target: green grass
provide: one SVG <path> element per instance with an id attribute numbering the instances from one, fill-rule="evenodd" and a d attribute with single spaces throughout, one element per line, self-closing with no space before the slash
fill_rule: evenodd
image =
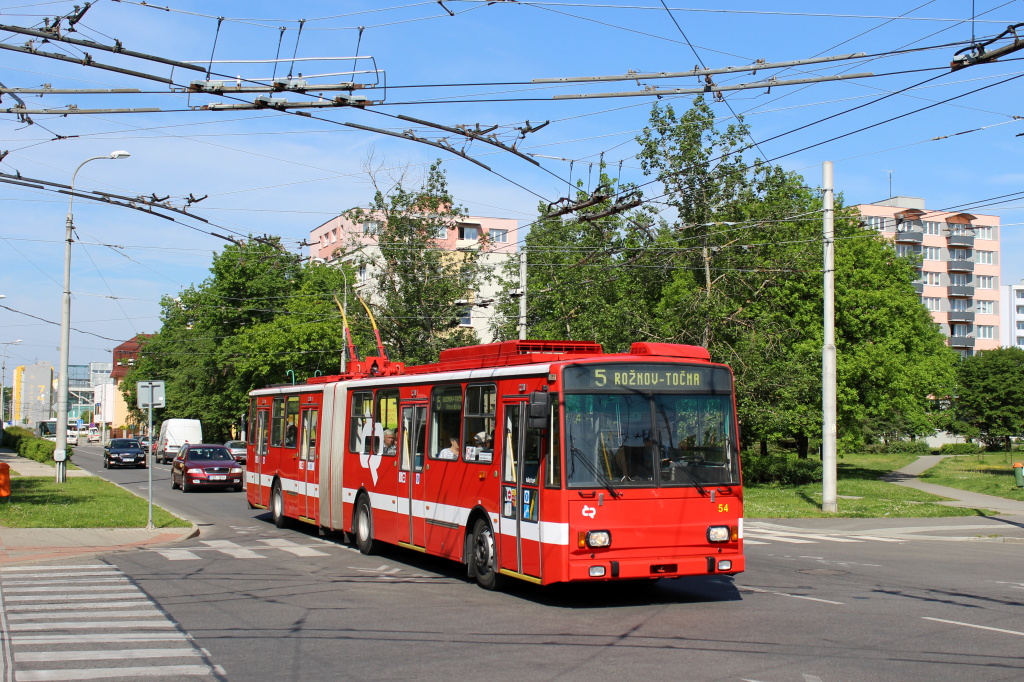
<path id="1" fill-rule="evenodd" d="M 1024 454 L 1018 453 L 988 453 L 977 455 L 967 455 L 945 458 L 939 464 L 922 474 L 921 479 L 926 482 L 1020 501 L 1024 501 L 1024 488 L 1016 487 L 1012 463 L 1024 461 Z"/>
<path id="2" fill-rule="evenodd" d="M 837 466 L 837 514 L 821 512 L 822 486 L 820 482 L 801 486 L 751 485 L 744 489 L 744 517 L 751 518 L 918 518 L 986 515 L 989 511 L 945 506 L 933 503 L 950 499 L 876 480 L 881 476 L 902 467 L 917 459 L 917 455 L 899 454 L 865 455 L 843 455 Z"/>
<path id="3" fill-rule="evenodd" d="M 98 477 L 73 477 L 62 483 L 56 483 L 49 477 L 11 477 L 11 495 L 8 502 L 0 504 L 0 527 L 25 528 L 138 528 L 146 526 L 148 514 L 148 501 Z M 190 523 L 174 516 L 161 508 L 153 506 L 153 521 L 156 528 L 189 527 Z"/>

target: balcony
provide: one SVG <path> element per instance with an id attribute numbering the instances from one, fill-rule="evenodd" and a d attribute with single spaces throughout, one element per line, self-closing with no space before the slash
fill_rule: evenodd
<path id="1" fill-rule="evenodd" d="M 915 282 L 913 284 L 915 292 L 919 294 L 923 294 L 924 289 L 924 285 L 925 286 L 923 282 Z"/>
<path id="2" fill-rule="evenodd" d="M 947 296 L 952 297 L 962 298 L 964 297 L 973 298 L 975 293 L 975 287 L 972 285 L 950 285 L 947 290 Z"/>
<path id="3" fill-rule="evenodd" d="M 975 313 L 966 311 L 949 311 L 947 314 L 947 321 L 951 323 L 973 323 L 975 319 Z"/>
<path id="4" fill-rule="evenodd" d="M 951 260 L 946 262 L 947 270 L 950 272 L 974 272 L 974 262 L 969 260 Z"/>
<path id="5" fill-rule="evenodd" d="M 973 248 L 975 237 L 972 235 L 947 235 L 947 247 L 962 247 Z"/>
<path id="6" fill-rule="evenodd" d="M 916 231 L 897 231 L 895 235 L 895 241 L 903 243 L 912 243 L 921 244 L 923 241 L 924 232 Z"/>
<path id="7" fill-rule="evenodd" d="M 974 348 L 975 344 L 975 339 L 970 337 L 949 337 L 949 346 L 953 348 Z"/>

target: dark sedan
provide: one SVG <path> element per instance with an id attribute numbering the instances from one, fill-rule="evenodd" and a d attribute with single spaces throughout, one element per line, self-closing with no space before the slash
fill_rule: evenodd
<path id="1" fill-rule="evenodd" d="M 122 439 L 114 438 L 104 447 L 103 462 L 104 469 L 119 466 L 129 466 L 143 468 L 147 467 L 145 450 L 136 439 Z"/>
<path id="2" fill-rule="evenodd" d="M 233 488 L 236 492 L 243 489 L 243 471 L 227 448 L 222 445 L 208 444 L 193 444 L 185 443 L 171 464 L 171 481 L 172 489 L 180 488 L 185 493 L 201 488 Z"/>

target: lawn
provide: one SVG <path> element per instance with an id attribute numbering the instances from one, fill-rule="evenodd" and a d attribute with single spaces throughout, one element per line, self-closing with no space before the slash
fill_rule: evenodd
<path id="1" fill-rule="evenodd" d="M 771 484 L 745 486 L 744 516 L 748 518 L 919 518 L 987 515 L 988 510 L 968 509 L 935 504 L 948 499 L 913 489 L 882 482 L 878 478 L 915 460 L 917 455 L 893 454 L 873 455 L 858 454 L 842 456 L 837 465 L 837 514 L 821 512 L 822 486 L 821 482 L 797 486 L 782 486 Z M 964 487 L 927 479 L 931 482 L 954 487 Z"/>
<path id="2" fill-rule="evenodd" d="M 920 479 L 926 482 L 1020 501 L 1024 501 L 1024 488 L 1016 487 L 1012 463 L 1024 461 L 1024 453 L 988 453 L 977 455 L 964 455 L 944 458 L 941 462 L 923 474 Z"/>
<path id="3" fill-rule="evenodd" d="M 11 495 L 8 502 L 0 504 L 0 527 L 25 528 L 138 528 L 147 526 L 148 501 L 98 477 L 74 477 L 61 484 L 48 477 L 11 477 Z M 153 506 L 153 523 L 157 528 L 189 527 L 190 523 L 174 516 L 161 508 Z"/>

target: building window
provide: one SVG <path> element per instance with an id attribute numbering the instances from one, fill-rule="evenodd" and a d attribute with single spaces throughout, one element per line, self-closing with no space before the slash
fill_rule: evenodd
<path id="1" fill-rule="evenodd" d="M 916 257 L 920 252 L 921 247 L 918 245 L 896 244 L 896 250 L 898 255 L 904 257 Z"/>
<path id="2" fill-rule="evenodd" d="M 941 273 L 935 272 L 924 272 L 923 275 L 923 280 L 925 285 L 932 286 L 941 286 Z"/>
<path id="3" fill-rule="evenodd" d="M 966 286 L 970 285 L 970 281 L 969 276 L 965 273 L 950 273 L 950 286 Z"/>
<path id="4" fill-rule="evenodd" d="M 941 235 L 941 223 L 932 221 L 927 221 L 923 222 L 925 234 L 932 235 Z"/>
<path id="5" fill-rule="evenodd" d="M 977 339 L 994 339 L 994 331 L 995 327 L 990 325 L 979 325 L 977 328 Z"/>
<path id="6" fill-rule="evenodd" d="M 977 278 L 977 286 L 981 289 L 993 289 L 994 285 L 995 277 L 987 275 L 979 275 Z"/>
<path id="7" fill-rule="evenodd" d="M 934 297 L 924 297 L 923 301 L 926 307 L 929 311 L 936 312 L 941 310 L 941 299 Z"/>
<path id="8" fill-rule="evenodd" d="M 995 263 L 994 256 L 994 252 L 990 251 L 975 251 L 976 263 L 982 264 L 991 265 Z"/>
<path id="9" fill-rule="evenodd" d="M 861 218 L 860 224 L 866 227 L 879 230 L 880 232 L 886 228 L 886 219 L 879 215 L 866 215 Z"/>
<path id="10" fill-rule="evenodd" d="M 1020 330 L 1024 330 L 1024 322 L 1020 321 L 1019 320 L 1016 324 L 1017 329 Z"/>
<path id="11" fill-rule="evenodd" d="M 479 231 L 479 226 L 470 224 L 460 224 L 458 228 L 459 233 L 458 238 L 459 240 L 470 241 L 474 241 L 478 239 Z"/>
<path id="12" fill-rule="evenodd" d="M 1024 346 L 1024 337 L 1018 335 L 1016 345 L 1020 346 Z"/>
<path id="13" fill-rule="evenodd" d="M 429 234 L 431 234 L 433 239 L 446 239 L 448 235 L 448 227 L 442 224 L 438 224 L 427 228 Z"/>
<path id="14" fill-rule="evenodd" d="M 928 246 L 924 246 L 922 252 L 924 260 L 930 260 L 937 261 L 941 260 L 941 251 L 940 247 Z"/>
<path id="15" fill-rule="evenodd" d="M 1024 315 L 1024 306 L 1016 306 L 1016 313 L 1019 315 Z"/>
<path id="16" fill-rule="evenodd" d="M 967 358 L 973 356 L 973 349 L 957 349 L 957 353 L 958 352 L 962 358 Z"/>
<path id="17" fill-rule="evenodd" d="M 995 314 L 995 301 L 976 301 L 977 312 L 980 314 Z"/>
<path id="18" fill-rule="evenodd" d="M 969 249 L 950 249 L 950 260 L 959 261 L 970 261 L 972 256 L 972 251 Z"/>
<path id="19" fill-rule="evenodd" d="M 972 234 L 970 225 L 955 223 L 947 223 L 948 234 L 954 236 L 972 235 Z"/>
<path id="20" fill-rule="evenodd" d="M 362 224 L 362 231 L 364 235 L 372 236 L 379 234 L 381 226 L 380 221 L 367 221 Z"/>
<path id="21" fill-rule="evenodd" d="M 979 226 L 975 228 L 976 232 L 976 239 L 996 240 L 995 232 L 995 228 L 992 226 Z"/>
<path id="22" fill-rule="evenodd" d="M 357 274 L 358 280 L 360 282 L 366 282 L 368 272 L 367 265 L 364 264 L 359 266 Z"/>
<path id="23" fill-rule="evenodd" d="M 972 300 L 963 298 L 949 299 L 950 309 L 951 311 L 962 312 L 968 312 Z"/>
<path id="24" fill-rule="evenodd" d="M 1015 297 L 1018 299 L 1024 299 L 1024 289 L 1016 289 L 1015 292 Z"/>
<path id="25" fill-rule="evenodd" d="M 952 324 L 951 327 L 952 332 L 950 336 L 961 338 L 968 337 L 971 330 L 972 325 L 964 324 Z"/>
<path id="26" fill-rule="evenodd" d="M 488 234 L 492 242 L 497 243 L 508 243 L 508 230 L 500 229 L 493 229 L 488 232 Z"/>

